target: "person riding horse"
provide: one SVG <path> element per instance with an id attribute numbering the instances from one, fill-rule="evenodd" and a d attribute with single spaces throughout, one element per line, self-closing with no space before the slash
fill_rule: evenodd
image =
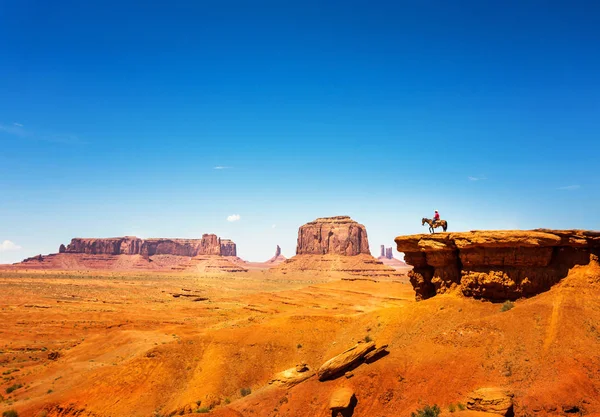
<path id="1" fill-rule="evenodd" d="M 440 219 L 440 216 L 438 210 L 435 210 L 435 215 L 434 213 L 433 219 L 423 218 L 422 221 L 422 225 L 426 224 L 425 223 L 429 224 L 429 227 L 430 233 L 435 233 L 435 228 L 440 227 L 442 227 L 444 232 L 446 232 L 447 228 L 447 221 L 443 220 Z"/>

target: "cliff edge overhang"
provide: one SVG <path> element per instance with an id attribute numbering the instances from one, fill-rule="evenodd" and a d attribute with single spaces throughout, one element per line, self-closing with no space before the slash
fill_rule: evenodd
<path id="1" fill-rule="evenodd" d="M 429 298 L 435 295 L 454 290 L 460 291 L 463 295 L 495 301 L 510 300 L 535 295 L 546 290 L 566 276 L 570 268 L 576 265 L 586 265 L 600 253 L 600 232 L 581 230 L 561 230 L 538 229 L 530 231 L 516 230 L 425 234 L 400 236 L 395 239 L 398 251 L 405 253 L 405 262 L 414 267 L 409 276 L 418 300 Z"/>

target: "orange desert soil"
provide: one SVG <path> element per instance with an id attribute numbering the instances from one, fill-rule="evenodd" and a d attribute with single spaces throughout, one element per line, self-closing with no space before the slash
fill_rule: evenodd
<path id="1" fill-rule="evenodd" d="M 593 415 L 600 410 L 600 269 L 596 261 L 584 266 L 574 266 L 567 277 L 546 292 L 514 303 L 514 308 L 502 312 L 501 304 L 467 298 L 454 291 L 418 302 L 407 279 L 373 281 L 343 280 L 345 274 L 270 270 L 212 274 L 198 272 L 5 270 L 0 272 L 0 411 L 14 409 L 22 416 L 163 416 L 210 410 L 211 416 L 329 416 L 330 395 L 340 387 L 350 388 L 356 396 L 355 417 L 405 416 L 427 404 L 438 404 L 447 416 L 450 408 L 465 403 L 468 394 L 481 387 L 504 387 L 514 393 L 514 411 L 517 416 Z M 352 369 L 352 378 L 342 377 L 320 382 L 316 375 L 289 389 L 268 384 L 275 374 L 305 362 L 313 372 L 329 359 L 367 338 L 388 346 L 389 355 Z"/>

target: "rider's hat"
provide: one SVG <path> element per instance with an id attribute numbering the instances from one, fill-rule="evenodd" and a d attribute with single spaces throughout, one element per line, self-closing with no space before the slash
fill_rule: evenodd
<path id="1" fill-rule="evenodd" d="M 438 212 L 438 210 L 435 210 L 435 212 Z"/>

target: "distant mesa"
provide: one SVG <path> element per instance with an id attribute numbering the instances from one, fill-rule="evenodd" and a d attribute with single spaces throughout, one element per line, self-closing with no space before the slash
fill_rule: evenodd
<path id="1" fill-rule="evenodd" d="M 330 217 L 320 218 L 299 227 L 296 255 L 276 267 L 276 270 L 285 273 L 303 271 L 342 273 L 347 279 L 369 279 L 374 280 L 382 278 L 401 278 L 403 274 L 377 260 L 370 253 L 366 227 L 347 216 Z"/>
<path id="2" fill-rule="evenodd" d="M 577 265 L 586 265 L 597 261 L 600 254 L 600 232 L 576 230 L 557 230 L 538 229 L 530 231 L 513 230 L 509 231 L 477 231 L 458 233 L 447 233 L 400 236 L 395 239 L 398 252 L 405 252 L 405 261 L 415 268 L 409 273 L 410 281 L 416 292 L 416 299 L 420 300 L 451 291 L 458 291 L 467 296 L 495 301 L 512 300 L 522 297 L 529 297 L 545 291 L 568 275 L 569 269 Z"/>
<path id="3" fill-rule="evenodd" d="M 377 259 L 387 266 L 390 266 L 396 269 L 406 269 L 408 264 L 398 259 L 394 258 L 393 253 L 393 248 L 391 247 L 386 248 L 385 245 L 381 245 L 381 254 Z"/>
<path id="4" fill-rule="evenodd" d="M 161 238 L 143 239 L 133 236 L 106 238 L 73 238 L 67 246 L 60 244 L 59 253 L 44 256 L 40 255 L 26 259 L 22 263 L 17 265 L 31 268 L 66 269 L 153 269 L 209 271 L 241 272 L 247 269 L 230 261 L 237 256 L 236 244 L 228 239 L 222 239 L 213 234 L 204 234 L 201 239 L 179 239 Z"/>
<path id="5" fill-rule="evenodd" d="M 236 256 L 236 244 L 230 240 L 218 238 L 215 234 L 204 234 L 201 239 L 171 239 L 165 238 L 143 239 L 129 236 L 112 238 L 73 238 L 68 246 L 61 245 L 58 253 L 81 253 L 97 255 L 141 255 L 147 257 L 157 255 L 195 256 L 202 255 Z"/>

